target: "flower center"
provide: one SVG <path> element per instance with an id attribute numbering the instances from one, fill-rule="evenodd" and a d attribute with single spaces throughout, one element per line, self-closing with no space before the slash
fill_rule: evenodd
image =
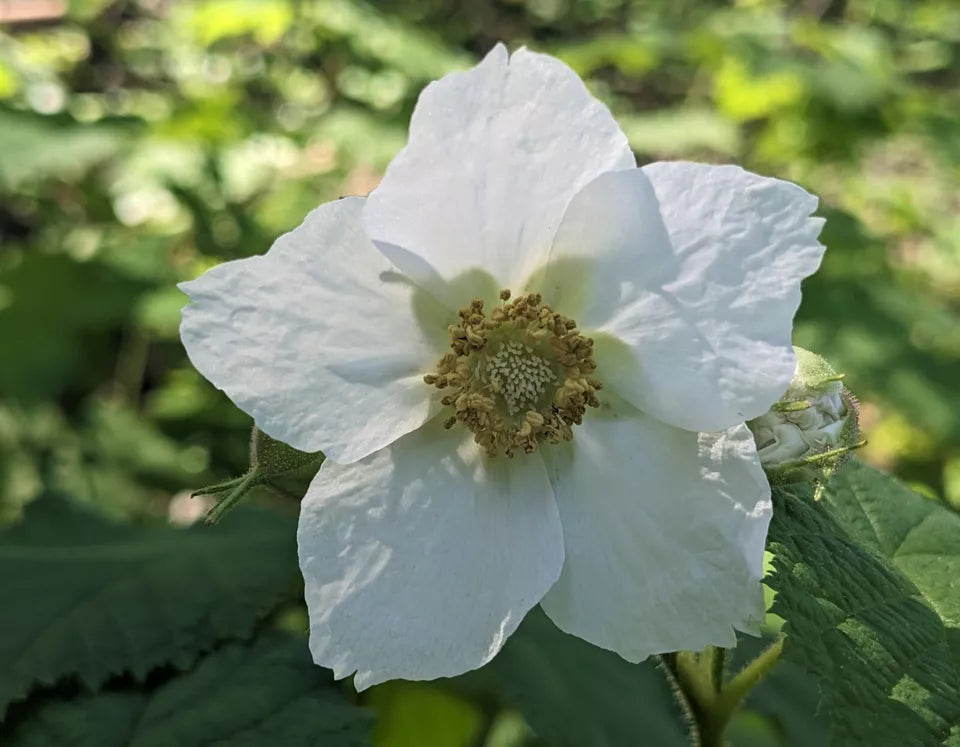
<path id="1" fill-rule="evenodd" d="M 557 377 L 547 361 L 535 353 L 531 347 L 515 340 L 503 342 L 495 355 L 487 358 L 485 365 L 487 378 L 491 389 L 502 397 L 509 415 L 515 415 L 536 405 L 537 401 L 542 398 L 545 392 L 545 385 L 549 385 L 557 381 Z"/>
<path id="2" fill-rule="evenodd" d="M 458 323 L 449 326 L 451 348 L 438 362 L 435 371 L 424 376 L 425 382 L 447 392 L 440 402 L 453 410 L 444 427 L 450 428 L 460 421 L 473 432 L 475 440 L 491 457 L 501 453 L 511 458 L 517 451 L 532 453 L 543 440 L 555 443 L 572 440 L 572 426 L 581 423 L 586 407 L 599 407 L 596 395 L 602 384 L 591 376 L 597 366 L 593 358 L 593 341 L 580 334 L 574 321 L 555 312 L 543 303 L 540 294 L 531 294 L 511 300 L 510 292 L 505 290 L 500 293 L 501 304 L 487 316 L 482 299 L 476 299 L 458 311 Z"/>

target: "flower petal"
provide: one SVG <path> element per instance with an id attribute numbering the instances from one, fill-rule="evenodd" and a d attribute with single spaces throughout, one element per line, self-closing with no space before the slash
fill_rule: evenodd
<path id="1" fill-rule="evenodd" d="M 541 291 L 549 305 L 575 319 L 583 330 L 599 330 L 612 325 L 621 314 L 634 314 L 633 305 L 645 303 L 651 294 L 678 274 L 679 264 L 660 214 L 660 205 L 649 180 L 639 168 L 601 174 L 574 196 L 565 213 L 543 268 L 528 281 L 526 288 Z"/>
<path id="2" fill-rule="evenodd" d="M 358 463 L 345 466 L 325 461 L 302 503 L 298 535 L 300 563 L 310 618 L 310 647 L 316 663 L 333 669 L 339 679 L 357 670 L 355 685 L 359 689 L 393 678 L 420 680 L 455 675 L 478 667 L 490 660 L 559 575 L 563 560 L 562 528 L 542 460 L 535 455 L 526 458 L 489 460 L 468 437 L 444 429 L 436 420 Z"/>
<path id="3" fill-rule="evenodd" d="M 544 453 L 563 523 L 566 558 L 561 577 L 541 603 L 546 612 L 560 628 L 636 662 L 652 654 L 678 650 L 699 650 L 707 645 L 734 646 L 735 628 L 754 633 L 764 614 L 761 583 L 764 542 L 772 508 L 769 485 L 760 466 L 749 430 L 743 424 L 720 434 L 697 434 L 668 426 L 623 403 L 605 415 L 585 419 L 572 442 Z"/>
<path id="4" fill-rule="evenodd" d="M 181 339 L 194 366 L 255 420 L 264 433 L 306 452 L 321 450 L 330 458 L 343 463 L 357 460 L 423 424 L 438 410 L 431 389 L 421 378 L 442 352 L 442 342 L 429 339 L 416 319 L 435 315 L 434 324 L 441 332 L 448 321 L 438 304 L 395 271 L 364 234 L 359 215 L 364 200 L 354 197 L 320 206 L 297 228 L 278 239 L 267 254 L 221 264 L 199 278 L 181 285 L 193 302 L 182 311 Z"/>
<path id="5" fill-rule="evenodd" d="M 568 311 L 588 334 L 597 336 L 597 376 L 643 411 L 677 427 L 698 431 L 716 431 L 763 414 L 789 386 L 796 362 L 791 343 L 792 321 L 800 301 L 800 281 L 817 269 L 825 248 L 816 241 L 823 220 L 809 217 L 818 200 L 792 183 L 756 176 L 737 167 L 681 163 L 657 163 L 640 169 L 603 175 L 583 189 L 569 205 L 550 254 L 544 291 L 547 301 L 568 296 L 576 310 Z M 661 221 L 651 208 L 651 185 L 659 206 Z M 580 283 L 579 292 L 562 289 Z"/>
<path id="6" fill-rule="evenodd" d="M 521 49 L 509 57 L 504 46 L 498 44 L 479 65 L 468 71 L 449 74 L 423 90 L 411 120 L 409 142 L 390 165 L 379 187 L 370 194 L 364 215 L 368 233 L 403 272 L 412 276 L 454 309 L 466 300 L 445 298 L 437 278 L 448 281 L 475 267 L 484 267 L 504 287 L 516 288 L 546 253 L 568 201 L 582 186 L 604 171 L 635 166 L 635 160 L 626 139 L 607 108 L 591 96 L 577 75 L 557 59 Z"/>

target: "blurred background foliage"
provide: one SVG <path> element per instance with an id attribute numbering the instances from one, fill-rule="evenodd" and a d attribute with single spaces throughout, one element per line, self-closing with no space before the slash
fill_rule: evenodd
<path id="1" fill-rule="evenodd" d="M 177 338 L 182 296 L 175 285 L 222 261 L 261 252 L 321 201 L 368 192 L 402 143 L 417 93 L 428 81 L 477 60 L 498 40 L 556 54 L 575 68 L 616 114 L 641 161 L 676 158 L 739 163 L 754 171 L 796 181 L 821 197 L 828 253 L 821 272 L 807 283 L 794 341 L 831 359 L 863 402 L 864 458 L 900 476 L 930 497 L 960 508 L 960 4 L 950 0 L 409 0 L 373 4 L 351 0 L 0 0 L 0 522 L 13 522 L 43 486 L 63 489 L 109 515 L 138 523 L 166 520 L 188 524 L 204 506 L 188 498 L 190 490 L 243 472 L 250 421 L 192 369 Z M 384 718 L 374 734 L 382 746 L 477 744 L 478 728 L 490 745 L 525 743 L 530 729 L 513 713 L 491 720 L 488 706 L 424 686 L 397 686 L 377 690 L 370 700 Z M 782 723 L 749 710 L 736 724 L 736 745 L 790 744 Z M 409 725 L 442 719 L 428 738 Z"/>

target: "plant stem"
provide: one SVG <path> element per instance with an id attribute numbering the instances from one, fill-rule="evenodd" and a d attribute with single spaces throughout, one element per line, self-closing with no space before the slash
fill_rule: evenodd
<path id="1" fill-rule="evenodd" d="M 699 747 L 723 747 L 725 732 L 730 720 L 746 696 L 779 660 L 783 644 L 781 636 L 728 682 L 724 684 L 723 679 L 726 652 L 723 648 L 710 647 L 699 653 L 682 651 L 662 659 L 674 681 L 678 699 L 693 724 L 692 735 L 693 743 Z"/>
<path id="2" fill-rule="evenodd" d="M 718 724 L 713 715 L 714 708 L 719 694 L 715 679 L 716 669 L 716 656 L 714 647 L 709 647 L 701 653 L 682 651 L 675 654 L 675 666 L 676 676 L 681 689 L 687 697 L 695 721 L 699 747 L 721 747 L 722 743 L 723 725 Z"/>
<path id="3" fill-rule="evenodd" d="M 736 709 L 747 695 L 774 666 L 779 660 L 783 649 L 784 637 L 781 635 L 727 683 L 720 692 L 715 704 L 714 717 L 720 721 L 726 726 Z"/>
<path id="4" fill-rule="evenodd" d="M 676 701 L 682 713 L 684 721 L 689 731 L 691 747 L 700 747 L 701 743 L 697 716 L 692 705 L 690 698 L 679 681 L 676 660 L 677 653 L 666 653 L 656 657 L 660 668 L 667 680 Z"/>
<path id="5" fill-rule="evenodd" d="M 719 692 L 723 687 L 727 652 L 725 648 L 710 646 L 703 654 L 710 656 L 711 676 L 712 684 L 715 692 Z"/>

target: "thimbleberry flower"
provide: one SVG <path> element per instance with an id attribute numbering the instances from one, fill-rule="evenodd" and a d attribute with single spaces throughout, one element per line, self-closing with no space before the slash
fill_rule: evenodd
<path id="1" fill-rule="evenodd" d="M 183 286 L 193 302 L 184 310 L 182 337 L 193 364 L 270 435 L 304 452 L 323 451 L 327 457 L 302 502 L 298 538 L 314 660 L 363 687 L 392 678 L 427 679 L 461 673 L 490 661 L 533 605 L 539 604 L 560 628 L 637 662 L 656 652 L 734 645 L 734 629 L 754 630 L 764 611 L 760 583 L 771 493 L 745 421 L 763 414 L 789 386 L 795 363 L 790 334 L 803 280 L 822 260 L 815 198 L 796 185 L 734 168 L 681 162 L 636 166 L 632 150 L 610 113 L 563 63 L 544 55 L 498 46 L 476 68 L 448 75 L 423 90 L 411 120 L 409 141 L 370 196 L 323 204 L 261 256 L 225 263 Z"/>

